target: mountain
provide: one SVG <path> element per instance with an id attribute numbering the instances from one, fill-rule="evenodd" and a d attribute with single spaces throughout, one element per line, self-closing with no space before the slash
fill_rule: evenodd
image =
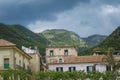
<path id="1" fill-rule="evenodd" d="M 103 41 L 107 36 L 103 35 L 96 34 L 94 35 L 86 37 L 88 38 L 83 38 L 83 40 L 85 40 L 87 45 L 91 46 L 91 47 L 96 45 Z"/>
<path id="2" fill-rule="evenodd" d="M 44 56 L 45 52 L 45 45 L 46 45 L 48 41 L 43 37 L 45 36 L 39 35 L 39 36 L 35 33 L 34 33 L 23 26 L 19 25 L 8 25 L 0 23 L 0 38 L 2 38 L 12 42 L 13 44 L 14 42 L 17 46 L 17 47 L 21 49 L 21 46 L 31 47 L 30 46 L 33 48 L 35 46 L 37 46 L 40 51 Z"/>
<path id="3" fill-rule="evenodd" d="M 56 46 L 60 45 L 58 46 L 63 45 L 77 45 L 78 47 L 78 52 L 84 51 L 85 50 L 98 44 L 106 38 L 106 36 L 98 35 L 88 36 L 90 37 L 84 38 L 80 37 L 79 35 L 74 32 L 65 30 L 63 29 L 53 29 L 49 30 L 50 29 L 46 30 L 41 33 L 38 34 L 42 35 L 40 34 L 44 35 L 45 38 L 50 42 L 51 42 L 52 45 L 58 45 Z"/>
<path id="4" fill-rule="evenodd" d="M 105 49 L 105 50 L 109 48 L 110 47 L 112 47 L 116 50 L 120 50 L 120 26 L 118 26 L 118 28 L 113 31 L 108 37 L 99 44 L 85 51 L 84 51 L 80 53 L 86 55 L 87 53 L 87 55 L 91 54 L 93 50 L 97 48 L 100 49 Z"/>
<path id="5" fill-rule="evenodd" d="M 112 34 L 111 34 L 101 43 L 96 47 L 98 47 L 107 49 L 108 47 L 112 47 L 117 50 L 120 50 L 120 26 L 118 26 L 118 28 L 113 31 Z"/>
<path id="6" fill-rule="evenodd" d="M 46 30 L 42 32 L 42 33 L 47 40 L 51 42 L 51 44 L 59 46 L 62 45 L 79 45 L 81 47 L 85 47 L 86 46 L 86 42 L 77 34 L 75 32 L 69 31 L 62 29 L 54 29 L 50 30 Z"/>

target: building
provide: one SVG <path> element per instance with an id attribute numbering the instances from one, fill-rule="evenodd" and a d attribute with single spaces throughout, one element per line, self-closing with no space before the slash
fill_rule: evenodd
<path id="1" fill-rule="evenodd" d="M 46 63 L 56 62 L 60 62 L 64 60 L 64 56 L 68 57 L 69 55 L 69 57 L 72 56 L 77 56 L 78 54 L 77 49 L 73 46 L 65 46 L 57 47 L 53 46 L 50 46 L 46 47 Z"/>
<path id="2" fill-rule="evenodd" d="M 50 46 L 46 48 L 46 60 L 48 67 L 49 70 L 58 71 L 76 71 L 74 70 L 78 71 L 83 70 L 86 72 L 93 71 L 93 70 L 97 71 L 102 72 L 109 70 L 112 70 L 111 66 L 108 66 L 107 63 L 103 62 L 103 59 L 104 55 L 100 55 L 96 54 L 98 55 L 86 56 L 77 56 L 78 52 L 77 54 L 77 50 L 76 48 L 72 46 L 73 47 L 69 46 L 71 47 L 67 46 L 63 47 L 52 47 Z M 120 60 L 119 56 L 117 59 L 119 58 Z"/>
<path id="3" fill-rule="evenodd" d="M 109 69 L 107 68 L 109 67 L 104 64 L 103 63 L 102 58 L 105 56 L 102 55 L 100 56 L 83 56 L 69 57 L 64 57 L 64 58 L 63 62 L 56 62 L 48 63 L 48 66 L 50 70 L 59 71 L 77 71 L 84 70 L 86 72 L 93 71 L 94 70 L 102 72 L 107 70 L 112 70 L 109 68 Z"/>
<path id="4" fill-rule="evenodd" d="M 31 47 L 29 48 L 22 46 L 22 50 L 32 57 L 32 59 L 30 59 L 30 61 L 31 65 L 30 63 L 31 71 L 34 73 L 39 72 L 41 69 L 42 63 L 43 65 L 42 60 L 42 56 L 40 54 L 38 49 L 37 48 L 36 46 L 35 49 L 31 49 Z"/>
<path id="5" fill-rule="evenodd" d="M 21 50 L 16 47 L 16 45 L 10 42 L 3 39 L 0 39 L 0 71 L 4 71 L 10 69 L 23 69 L 27 71 L 28 71 L 29 75 L 31 73 L 30 70 L 30 59 L 32 59 L 32 57 Z M 0 80 L 2 80 L 1 78 Z"/>

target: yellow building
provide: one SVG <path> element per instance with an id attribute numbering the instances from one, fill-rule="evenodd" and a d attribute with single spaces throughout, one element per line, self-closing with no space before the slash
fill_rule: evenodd
<path id="1" fill-rule="evenodd" d="M 16 45 L 10 42 L 3 39 L 0 39 L 0 71 L 3 71 L 9 69 L 22 69 L 30 71 L 30 59 L 32 59 L 32 57 L 21 50 L 16 47 Z M 0 80 L 2 80 L 1 78 Z"/>

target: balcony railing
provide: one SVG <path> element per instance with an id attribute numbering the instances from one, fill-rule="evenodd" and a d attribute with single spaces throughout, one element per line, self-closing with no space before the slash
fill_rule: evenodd
<path id="1" fill-rule="evenodd" d="M 15 69 L 19 69 L 24 70 L 29 74 L 31 75 L 32 74 L 31 69 L 24 69 L 26 68 L 16 64 L 15 67 Z"/>

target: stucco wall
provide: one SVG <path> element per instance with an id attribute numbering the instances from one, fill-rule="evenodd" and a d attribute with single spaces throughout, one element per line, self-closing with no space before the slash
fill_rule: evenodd
<path id="1" fill-rule="evenodd" d="M 64 50 L 68 50 L 68 55 L 77 56 L 77 52 L 75 48 L 71 47 L 72 48 L 46 48 L 46 56 L 50 56 L 49 53 L 50 55 L 50 50 L 53 50 L 54 52 L 54 56 L 63 55 L 64 55 Z"/>
<path id="2" fill-rule="evenodd" d="M 71 47 L 67 48 L 46 48 L 46 63 L 52 62 L 49 60 L 53 60 L 53 62 L 58 62 L 59 57 L 60 58 L 61 58 L 65 59 L 62 57 L 66 55 L 64 55 L 64 50 L 68 50 L 68 56 L 77 56 L 78 52 L 77 51 L 74 47 Z M 54 56 L 50 56 L 50 50 L 53 50 L 54 52 Z"/>
<path id="3" fill-rule="evenodd" d="M 56 67 L 63 67 L 63 71 L 68 71 L 69 67 L 76 67 L 76 69 L 77 71 L 82 70 L 84 70 L 86 73 L 87 69 L 87 66 L 93 66 L 94 64 L 98 64 L 96 66 L 96 70 L 102 72 L 106 71 L 106 65 L 105 65 L 98 63 L 81 63 L 77 64 L 55 64 L 51 65 L 53 64 L 49 65 L 48 64 L 49 70 L 53 70 L 56 71 Z"/>
<path id="4" fill-rule="evenodd" d="M 31 64 L 30 65 L 32 72 L 39 72 L 40 70 L 40 55 L 35 53 L 33 54 L 29 54 L 32 58 L 30 61 Z"/>
<path id="5" fill-rule="evenodd" d="M 0 70 L 3 70 L 4 68 L 4 58 L 9 58 L 10 67 L 13 67 L 13 62 L 12 57 L 13 53 L 13 49 L 9 48 L 11 49 L 7 48 L 9 49 L 2 49 L 4 48 L 0 49 Z"/>
<path id="6" fill-rule="evenodd" d="M 4 47 L 0 48 L 0 70 L 4 70 L 4 58 L 9 58 L 9 60 L 10 68 L 13 69 L 15 68 L 15 64 L 14 64 L 15 62 L 18 66 L 19 64 L 22 68 L 23 66 L 23 61 L 25 64 L 25 66 L 26 70 L 28 65 L 29 67 L 30 62 L 29 64 L 29 59 L 27 58 L 22 54 L 20 54 L 22 53 L 18 51 L 14 48 L 10 47 L 6 48 L 8 47 L 2 48 Z M 19 63 L 19 61 L 21 61 L 21 66 Z M 16 62 L 15 61 L 16 58 Z"/>
<path id="7" fill-rule="evenodd" d="M 26 70 L 28 65 L 30 68 L 30 62 L 28 58 L 27 58 L 22 54 L 18 51 L 16 49 L 15 54 L 16 64 L 22 67 L 23 67 L 23 64 L 25 64 L 25 68 Z M 21 61 L 21 65 L 20 63 Z"/>

